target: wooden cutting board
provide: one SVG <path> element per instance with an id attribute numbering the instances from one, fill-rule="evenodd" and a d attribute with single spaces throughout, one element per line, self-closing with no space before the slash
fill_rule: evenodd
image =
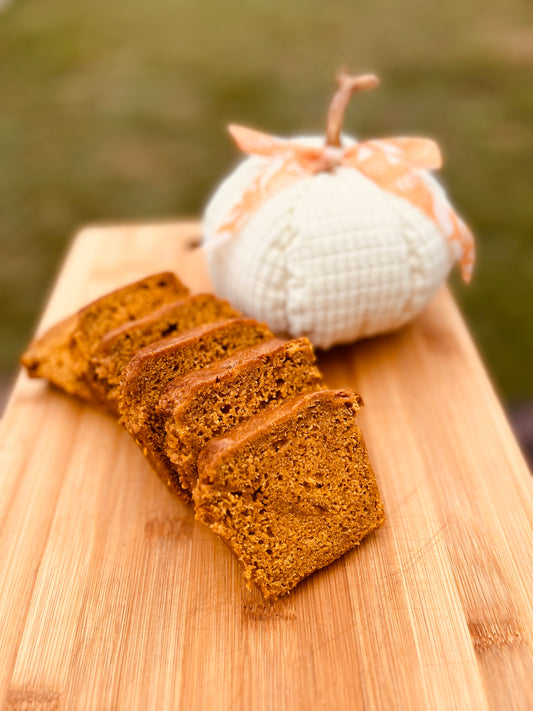
<path id="1" fill-rule="evenodd" d="M 528 470 L 456 306 L 446 288 L 441 290 L 418 321 L 397 333 L 338 348 L 319 356 L 330 386 L 355 386 L 367 403 L 360 419 L 386 507 L 387 522 L 356 550 L 304 581 L 291 595 L 270 606 L 245 589 L 239 564 L 229 551 L 155 476 L 131 438 L 112 418 L 21 374 L 4 417 L 1 430 L 0 543 L 0 708 L 21 711 L 172 709 L 209 711 L 311 709 L 429 709 L 492 710 L 533 708 L 533 492 Z M 40 329 L 108 290 L 160 269 L 174 269 L 195 292 L 210 288 L 195 223 L 85 229 L 76 238 L 48 304 Z"/>

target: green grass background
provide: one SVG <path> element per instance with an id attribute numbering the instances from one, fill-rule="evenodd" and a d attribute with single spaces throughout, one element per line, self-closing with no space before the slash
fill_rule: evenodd
<path id="1" fill-rule="evenodd" d="M 0 12 L 0 298 L 2 312 L 0 342 L 0 375 L 9 376 L 29 338 L 71 235 L 84 223 L 178 217 L 200 214 L 212 189 L 238 158 L 224 128 L 231 120 L 282 135 L 322 131 L 336 69 L 344 63 L 353 71 L 377 71 L 383 80 L 379 89 L 356 98 L 348 111 L 345 129 L 362 137 L 415 134 L 436 137 L 446 157 L 441 179 L 477 236 L 479 258 L 471 287 L 464 287 L 455 274 L 450 281 L 501 394 L 509 404 L 533 398 L 531 365 L 533 351 L 532 296 L 533 272 L 533 7 L 529 0 L 368 1 L 330 0 L 114 0 L 15 0 Z"/>

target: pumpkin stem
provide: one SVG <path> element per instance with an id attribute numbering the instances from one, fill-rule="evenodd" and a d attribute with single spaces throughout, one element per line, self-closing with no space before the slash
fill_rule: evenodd
<path id="1" fill-rule="evenodd" d="M 379 83 L 378 77 L 372 74 L 353 76 L 349 75 L 345 69 L 341 69 L 336 78 L 339 87 L 334 95 L 329 108 L 327 116 L 326 133 L 326 145 L 329 146 L 341 147 L 340 135 L 345 112 L 351 97 L 355 92 L 376 87 Z"/>

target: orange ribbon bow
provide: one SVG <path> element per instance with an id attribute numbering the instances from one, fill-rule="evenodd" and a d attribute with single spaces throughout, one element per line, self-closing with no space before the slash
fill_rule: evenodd
<path id="1" fill-rule="evenodd" d="M 396 138 L 370 140 L 344 147 L 327 145 L 316 148 L 307 146 L 237 125 L 229 125 L 229 131 L 240 149 L 249 154 L 270 158 L 263 168 L 230 211 L 228 218 L 217 230 L 219 235 L 234 234 L 265 199 L 300 177 L 334 169 L 339 166 L 354 168 L 385 190 L 407 200 L 420 210 L 438 226 L 450 242 L 456 260 L 460 262 L 462 278 L 466 282 L 470 281 L 475 257 L 475 248 L 472 233 L 443 196 L 431 189 L 420 174 L 420 170 L 434 170 L 440 168 L 442 163 L 439 148 L 434 141 L 422 138 Z"/>

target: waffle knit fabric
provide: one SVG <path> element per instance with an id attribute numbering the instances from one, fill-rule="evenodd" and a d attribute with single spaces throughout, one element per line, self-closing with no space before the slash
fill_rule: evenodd
<path id="1" fill-rule="evenodd" d="M 273 331 L 294 337 L 307 336 L 316 347 L 322 348 L 397 329 L 419 314 L 436 290 L 446 279 L 455 259 L 446 238 L 432 221 L 408 201 L 383 190 L 355 169 L 344 167 L 299 179 L 268 198 L 251 214 L 238 233 L 216 245 L 217 230 L 233 205 L 262 169 L 267 159 L 253 156 L 243 161 L 220 185 L 206 208 L 203 227 L 209 270 L 217 295 L 226 299 L 246 315 L 268 323 Z M 422 172 L 431 189 L 442 193 L 442 188 L 428 172 Z M 311 139 L 295 139 L 310 144 L 316 143 Z"/>

